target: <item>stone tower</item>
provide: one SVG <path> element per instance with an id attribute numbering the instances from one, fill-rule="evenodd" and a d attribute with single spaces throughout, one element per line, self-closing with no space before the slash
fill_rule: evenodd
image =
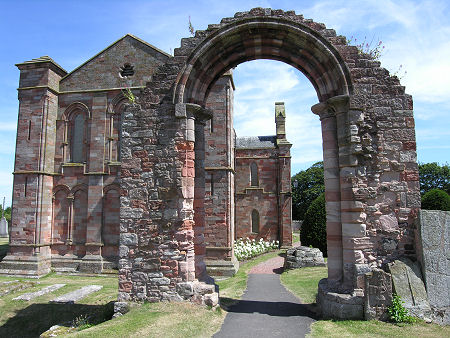
<path id="1" fill-rule="evenodd" d="M 19 97 L 19 112 L 14 175 L 14 186 L 13 195 L 10 251 L 0 264 L 0 272 L 6 271 L 11 274 L 30 275 L 43 275 L 49 272 L 51 263 L 50 241 L 51 235 L 53 172 L 55 152 L 55 127 L 57 118 L 59 81 L 67 72 L 46 55 L 39 58 L 16 65 L 20 69 Z"/>

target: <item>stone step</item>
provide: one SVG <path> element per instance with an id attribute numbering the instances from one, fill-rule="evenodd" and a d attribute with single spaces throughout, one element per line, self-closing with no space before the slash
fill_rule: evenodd
<path id="1" fill-rule="evenodd" d="M 46 294 L 57 290 L 66 285 L 67 284 L 55 284 L 46 287 L 38 291 L 34 292 L 26 293 L 20 296 L 13 298 L 13 300 L 22 300 L 29 301 L 35 298 Z"/>
<path id="2" fill-rule="evenodd" d="M 72 304 L 92 293 L 100 290 L 104 287 L 100 285 L 89 285 L 84 287 L 83 287 L 72 292 L 65 294 L 54 299 L 49 302 L 56 303 L 67 303 Z"/>

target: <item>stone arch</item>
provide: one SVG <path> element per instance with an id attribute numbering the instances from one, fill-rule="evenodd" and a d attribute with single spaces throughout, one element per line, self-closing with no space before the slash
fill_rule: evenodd
<path id="1" fill-rule="evenodd" d="M 68 240 L 69 230 L 69 219 L 70 215 L 69 213 L 70 205 L 69 201 L 70 193 L 70 188 L 66 185 L 59 185 L 53 188 L 53 209 L 52 234 L 51 236 L 52 240 L 52 244 L 60 244 L 64 243 Z"/>
<path id="2" fill-rule="evenodd" d="M 364 274 L 403 255 L 414 255 L 414 223 L 420 204 L 420 197 L 415 147 L 414 120 L 412 110 L 412 99 L 400 82 L 368 55 L 359 52 L 357 47 L 348 45 L 345 37 L 336 35 L 335 31 L 291 11 L 256 8 L 248 12 L 238 13 L 232 18 L 224 18 L 220 24 L 210 25 L 206 31 L 197 31 L 194 37 L 184 39 L 172 58 L 159 68 L 138 99 L 139 105 L 132 105 L 127 111 L 124 126 L 124 151 L 123 168 L 132 168 L 135 174 L 150 181 L 146 187 L 129 177 L 121 176 L 121 226 L 121 244 L 126 262 L 119 271 L 119 300 L 142 300 L 141 283 L 130 271 L 135 255 L 145 255 L 149 242 L 162 252 L 170 241 L 170 247 L 185 252 L 175 260 L 165 261 L 159 270 L 168 284 L 189 283 L 197 278 L 195 264 L 200 265 L 206 248 L 202 232 L 204 227 L 194 218 L 195 200 L 200 211 L 205 184 L 199 184 L 204 177 L 202 140 L 205 122 L 213 114 L 204 106 L 211 86 L 225 71 L 242 62 L 260 58 L 269 58 L 285 62 L 302 71 L 316 89 L 319 103 L 311 108 L 321 121 L 324 159 L 327 218 L 328 278 L 319 283 L 319 303 L 325 315 L 337 318 L 363 318 Z M 135 235 L 143 225 L 156 231 Z M 166 294 L 154 293 L 152 300 L 165 300 Z M 398 245 L 384 245 L 393 241 Z M 169 240 L 160 242 L 164 235 Z"/>
<path id="3" fill-rule="evenodd" d="M 107 108 L 108 128 L 107 132 L 108 136 L 105 141 L 106 143 L 106 148 L 107 160 L 110 162 L 120 162 L 120 154 L 121 134 L 122 116 L 126 108 L 126 104 L 129 102 L 122 92 L 121 92 L 112 99 Z"/>
<path id="4" fill-rule="evenodd" d="M 103 246 L 102 251 L 102 255 L 106 258 L 113 258 L 118 256 L 118 250 L 120 230 L 120 187 L 115 184 L 107 185 L 103 190 L 103 217 L 101 233 L 101 238 Z"/>
<path id="5" fill-rule="evenodd" d="M 65 109 L 62 115 L 62 119 L 64 122 L 63 149 L 63 157 L 64 161 L 80 163 L 86 162 L 88 151 L 87 146 L 89 135 L 88 120 L 92 118 L 91 112 L 85 104 L 81 102 L 74 102 Z"/>
<path id="6" fill-rule="evenodd" d="M 79 256 L 83 256 L 85 254 L 86 250 L 84 246 L 87 241 L 87 210 L 88 202 L 87 198 L 88 192 L 88 187 L 84 184 L 78 184 L 71 189 L 72 194 L 73 198 L 72 213 L 72 222 L 73 220 L 72 229 L 72 241 L 75 246 L 75 252 L 73 252 Z"/>
<path id="7" fill-rule="evenodd" d="M 347 165 L 339 162 L 338 130 L 337 115 L 346 115 L 350 111 L 349 98 L 353 93 L 353 82 L 350 70 L 339 48 L 346 43 L 344 38 L 336 37 L 334 30 L 327 30 L 323 24 L 318 24 L 297 15 L 284 15 L 271 10 L 255 9 L 242 16 L 238 13 L 233 19 L 224 21 L 218 26 L 203 32 L 197 32 L 196 36 L 182 41 L 182 47 L 174 54 L 179 57 L 185 57 L 185 61 L 175 81 L 173 99 L 176 112 L 182 111 L 184 116 L 195 124 L 199 120 L 204 120 L 210 112 L 205 109 L 207 97 L 212 86 L 221 75 L 238 64 L 255 59 L 271 59 L 284 62 L 299 70 L 308 78 L 315 89 L 323 110 L 319 110 L 315 107 L 314 112 L 321 117 L 324 160 L 324 167 L 327 173 L 325 183 L 328 217 L 327 222 L 328 234 L 327 245 L 330 249 L 328 275 L 330 280 L 341 282 L 344 279 L 352 280 L 353 272 L 345 271 L 342 239 L 340 169 Z M 198 150 L 205 148 L 196 144 L 196 158 L 201 157 Z M 191 140 L 205 139 L 197 133 Z M 201 168 L 194 174 L 202 177 Z"/>
<path id="8" fill-rule="evenodd" d="M 253 209 L 251 213 L 251 232 L 256 234 L 260 232 L 260 215 L 258 211 L 259 210 Z"/>
<path id="9" fill-rule="evenodd" d="M 282 16 L 267 16 L 257 15 L 233 21 L 222 26 L 210 34 L 191 51 L 182 70 L 176 80 L 173 99 L 175 103 L 191 103 L 203 105 L 211 87 L 220 76 L 228 70 L 243 62 L 258 59 L 271 59 L 281 61 L 291 65 L 300 71 L 310 80 L 316 91 L 320 102 L 338 95 L 349 95 L 352 91 L 351 78 L 349 70 L 344 60 L 333 44 L 322 35 L 308 25 L 301 16 L 287 19 Z"/>

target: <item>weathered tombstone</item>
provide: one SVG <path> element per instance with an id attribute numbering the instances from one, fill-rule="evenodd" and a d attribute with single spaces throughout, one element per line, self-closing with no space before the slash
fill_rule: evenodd
<path id="1" fill-rule="evenodd" d="M 3 238 L 8 237 L 8 223 L 5 217 L 2 217 L 0 220 L 0 237 Z"/>
<path id="2" fill-rule="evenodd" d="M 433 321 L 440 324 L 450 325 L 450 211 L 420 210 L 416 225 L 416 245 L 418 258 L 421 264 L 429 302 L 434 316 Z"/>
<path id="3" fill-rule="evenodd" d="M 404 307 L 408 310 L 411 315 L 424 319 L 428 319 L 431 318 L 431 309 L 427 299 L 427 295 L 418 262 L 413 262 L 409 259 L 404 257 L 388 264 L 390 274 L 391 272 L 394 291 L 397 295 L 399 295 L 404 302 Z"/>
<path id="4" fill-rule="evenodd" d="M 375 268 L 370 272 L 365 274 L 365 291 L 364 314 L 365 320 L 371 320 L 375 319 L 382 320 L 387 320 L 387 309 L 392 303 L 392 283 L 390 274 L 380 269 Z"/>

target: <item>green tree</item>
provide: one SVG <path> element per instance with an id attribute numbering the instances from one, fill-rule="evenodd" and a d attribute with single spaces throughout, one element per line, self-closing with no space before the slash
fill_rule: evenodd
<path id="1" fill-rule="evenodd" d="M 292 205 L 293 219 L 299 220 L 303 220 L 306 212 L 312 201 L 325 191 L 323 162 L 317 162 L 307 169 L 299 172 L 291 178 L 292 190 Z"/>
<path id="2" fill-rule="evenodd" d="M 11 207 L 6 207 L 3 213 L 3 214 L 7 221 L 10 222 L 11 220 Z M 2 211 L 2 207 L 0 204 L 0 214 Z"/>
<path id="3" fill-rule="evenodd" d="M 438 189 L 431 189 L 423 195 L 422 200 L 422 209 L 431 210 L 437 210 L 450 211 L 450 195 L 446 192 L 442 190 Z"/>
<path id="4" fill-rule="evenodd" d="M 445 191 L 450 195 L 450 168 L 448 164 L 440 166 L 436 161 L 431 163 L 419 163 L 420 189 L 422 196 L 426 193 L 432 189 L 440 189 Z"/>
<path id="5" fill-rule="evenodd" d="M 327 256 L 326 227 L 326 219 L 325 198 L 325 194 L 323 193 L 311 203 L 311 204 L 305 214 L 304 220 L 300 230 L 300 237 L 302 245 L 307 246 L 311 246 L 320 249 L 325 257 Z"/>

